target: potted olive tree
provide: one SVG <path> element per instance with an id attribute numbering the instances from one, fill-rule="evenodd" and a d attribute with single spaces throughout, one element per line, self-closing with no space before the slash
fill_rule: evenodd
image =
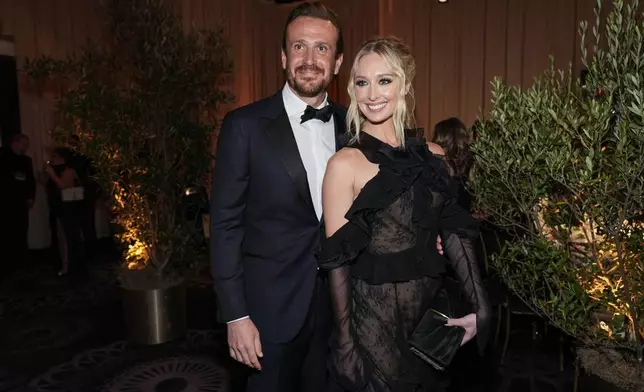
<path id="1" fill-rule="evenodd" d="M 57 100 L 55 139 L 69 145 L 91 160 L 97 172 L 96 176 L 111 204 L 113 219 L 124 254 L 119 275 L 123 291 L 124 316 L 129 338 L 134 342 L 152 344 L 180 337 L 185 333 L 185 302 L 184 273 L 203 248 L 203 241 L 199 241 L 200 217 L 191 214 L 190 199 L 201 196 L 211 163 L 212 134 L 217 124 L 217 108 L 232 99 L 218 83 L 231 69 L 231 63 L 221 31 L 186 31 L 172 7 L 161 0 L 109 0 L 105 3 L 106 31 L 104 42 L 89 43 L 81 52 L 62 59 L 42 57 L 27 62 L 26 69 L 37 81 L 56 80 L 63 88 Z"/>
<path id="2" fill-rule="evenodd" d="M 641 365 L 644 324 L 644 22 L 638 1 L 615 0 L 602 25 L 601 0 L 597 0 L 596 25 L 592 28 L 594 41 L 592 54 L 582 49 L 582 60 L 588 72 L 583 83 L 570 71 L 558 71 L 552 66 L 527 89 L 507 85 L 498 79 L 493 82 L 493 104 L 488 118 L 480 122 L 479 136 L 473 144 L 475 171 L 471 186 L 478 208 L 500 228 L 511 233 L 513 238 L 492 263 L 512 291 L 534 310 L 548 319 L 551 323 L 576 339 L 578 359 L 585 370 L 625 390 L 643 391 L 644 377 Z M 580 27 L 581 47 L 586 49 L 587 22 Z"/>

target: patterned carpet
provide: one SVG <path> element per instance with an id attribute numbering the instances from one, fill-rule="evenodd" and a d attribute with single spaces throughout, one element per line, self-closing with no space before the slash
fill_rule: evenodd
<path id="1" fill-rule="evenodd" d="M 211 392 L 243 390 L 245 370 L 228 358 L 225 346 L 225 329 L 216 323 L 215 299 L 207 279 L 195 280 L 189 285 L 187 307 L 189 332 L 185 340 L 157 346 L 134 346 L 124 340 L 118 289 L 115 283 L 113 265 L 105 262 L 92 265 L 88 277 L 81 282 L 72 282 L 56 276 L 54 266 L 44 260 L 17 272 L 0 287 L 0 392 L 77 392 Z M 546 337 L 534 332 L 535 319 L 530 317 L 515 317 L 512 322 L 508 348 L 503 365 L 497 365 L 505 335 L 502 330 L 497 346 L 486 359 L 476 359 L 474 346 L 464 348 L 457 361 L 458 365 L 452 372 L 453 383 L 450 390 L 461 392 L 480 391 L 519 392 L 572 391 L 572 370 L 566 353 L 561 372 L 559 337 L 553 330 Z"/>
<path id="2" fill-rule="evenodd" d="M 74 356 L 72 360 L 56 366 L 36 377 L 29 384 L 31 390 L 41 392 L 61 392 L 70 390 L 85 391 L 95 390 L 100 391 L 138 392 L 147 391 L 169 392 L 176 391 L 194 391 L 215 392 L 228 391 L 231 387 L 230 375 L 226 364 L 218 360 L 215 354 L 221 351 L 221 335 L 210 331 L 190 331 L 185 341 L 151 349 L 132 346 L 121 340 L 104 347 L 88 350 Z"/>

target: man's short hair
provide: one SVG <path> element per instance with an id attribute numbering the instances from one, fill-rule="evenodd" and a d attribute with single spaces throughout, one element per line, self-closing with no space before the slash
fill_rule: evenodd
<path id="1" fill-rule="evenodd" d="M 283 41 L 282 48 L 286 54 L 286 48 L 287 32 L 289 25 L 296 19 L 300 17 L 309 17 L 323 20 L 331 22 L 336 29 L 338 36 L 336 44 L 336 56 L 343 54 L 343 37 L 341 28 L 336 14 L 329 8 L 324 5 L 319 1 L 315 1 L 311 2 L 306 2 L 299 5 L 292 10 L 287 19 L 283 32 Z"/>

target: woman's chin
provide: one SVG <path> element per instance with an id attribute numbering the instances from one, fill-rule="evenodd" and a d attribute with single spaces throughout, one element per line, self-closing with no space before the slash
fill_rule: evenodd
<path id="1" fill-rule="evenodd" d="M 375 116 L 371 115 L 373 116 L 365 116 L 366 121 L 375 126 L 381 125 L 392 119 L 392 115 L 386 116 Z"/>

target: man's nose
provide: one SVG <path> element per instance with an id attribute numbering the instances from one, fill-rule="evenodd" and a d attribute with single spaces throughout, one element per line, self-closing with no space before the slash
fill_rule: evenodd
<path id="1" fill-rule="evenodd" d="M 314 51 L 310 49 L 308 51 L 307 49 L 304 59 L 304 63 L 308 65 L 310 65 L 314 63 Z"/>

